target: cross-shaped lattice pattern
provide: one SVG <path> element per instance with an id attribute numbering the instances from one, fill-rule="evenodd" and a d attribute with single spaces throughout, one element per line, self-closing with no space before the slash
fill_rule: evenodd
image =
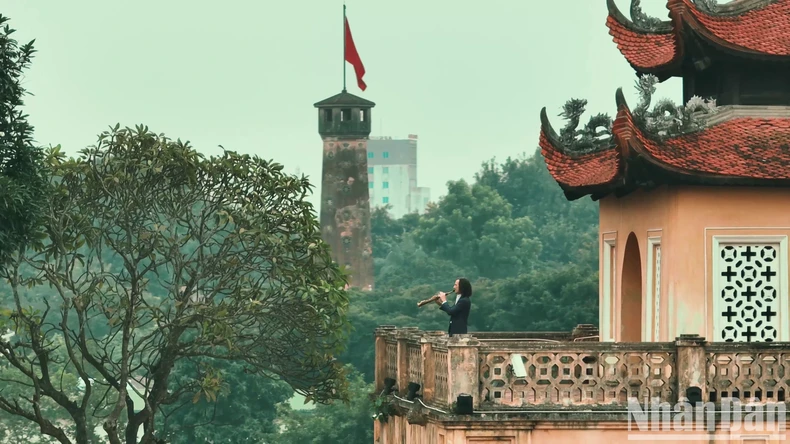
<path id="1" fill-rule="evenodd" d="M 778 259 L 778 244 L 730 244 L 721 246 L 718 256 L 721 271 L 717 277 L 720 288 L 716 295 L 719 299 L 719 331 L 715 340 L 729 342 L 766 342 L 778 340 L 779 319 L 778 314 L 780 299 L 778 294 L 780 265 Z"/>

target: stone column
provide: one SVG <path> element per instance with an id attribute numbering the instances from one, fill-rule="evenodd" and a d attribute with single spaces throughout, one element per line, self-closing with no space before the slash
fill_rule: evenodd
<path id="1" fill-rule="evenodd" d="M 681 334 L 675 341 L 677 351 L 676 354 L 677 390 L 678 400 L 687 400 L 687 389 L 692 388 L 698 388 L 701 392 L 701 402 L 706 402 L 708 395 L 707 387 L 706 383 L 707 367 L 706 351 L 704 346 L 706 342 L 704 338 L 696 334 Z"/>
<path id="2" fill-rule="evenodd" d="M 375 380 L 375 387 L 376 393 L 380 393 L 384 388 L 384 379 L 386 378 L 387 370 L 387 359 L 386 350 L 387 350 L 385 338 L 395 331 L 395 326 L 388 325 L 384 325 L 378 327 L 375 331 L 375 366 L 374 370 Z"/>
<path id="3" fill-rule="evenodd" d="M 404 395 L 407 393 L 409 381 L 408 343 L 407 341 L 411 335 L 418 331 L 418 327 L 408 327 L 397 330 L 396 334 L 397 342 L 397 376 L 396 380 L 397 391 L 400 395 Z"/>
<path id="4" fill-rule="evenodd" d="M 423 401 L 428 402 L 434 400 L 435 380 L 435 375 L 436 367 L 433 352 L 433 343 L 435 337 L 443 335 L 445 333 L 441 331 L 437 332 L 425 332 L 420 339 L 422 355 L 423 357 L 423 367 L 422 371 L 423 377 L 421 392 Z"/>
<path id="5" fill-rule="evenodd" d="M 473 396 L 473 408 L 478 408 L 480 403 L 479 374 L 478 347 L 481 342 L 467 334 L 468 335 L 455 335 L 449 339 L 447 344 L 449 369 L 448 380 L 448 405 L 452 405 L 460 394 L 467 394 Z"/>

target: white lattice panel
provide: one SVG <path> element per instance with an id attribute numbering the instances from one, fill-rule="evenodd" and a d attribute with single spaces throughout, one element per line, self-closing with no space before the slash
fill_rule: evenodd
<path id="1" fill-rule="evenodd" d="M 713 294 L 716 322 L 716 329 L 714 341 L 735 342 L 764 342 L 777 341 L 781 330 L 780 319 L 782 299 L 788 296 L 783 294 L 782 281 L 786 272 L 786 264 L 781 264 L 780 242 L 758 242 L 748 243 L 718 243 L 714 252 L 714 290 Z"/>

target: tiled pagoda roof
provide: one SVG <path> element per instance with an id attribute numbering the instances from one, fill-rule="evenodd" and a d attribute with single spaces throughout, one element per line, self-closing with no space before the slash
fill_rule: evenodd
<path id="1" fill-rule="evenodd" d="M 675 184 L 777 186 L 790 186 L 790 112 L 784 117 L 774 116 L 754 117 L 724 112 L 704 129 L 695 132 L 661 139 L 650 135 L 638 125 L 622 94 L 622 89 L 617 90 L 618 111 L 612 127 L 612 136 L 608 147 L 593 153 L 575 154 L 564 146 L 548 120 L 545 108 L 541 112 L 542 124 L 539 143 L 549 171 L 564 191 L 568 199 L 576 199 L 590 194 L 594 200 L 611 193 L 623 195 L 637 188 L 649 188 L 664 184 Z"/>
<path id="2" fill-rule="evenodd" d="M 686 49 L 693 40 L 698 40 L 731 54 L 790 61 L 790 0 L 739 0 L 719 6 L 716 13 L 704 11 L 691 0 L 666 0 L 670 20 L 662 22 L 650 30 L 644 29 L 628 19 L 619 11 L 613 0 L 607 0 L 609 14 L 606 22 L 615 43 L 633 68 L 641 73 L 653 73 L 662 78 L 679 75 Z"/>

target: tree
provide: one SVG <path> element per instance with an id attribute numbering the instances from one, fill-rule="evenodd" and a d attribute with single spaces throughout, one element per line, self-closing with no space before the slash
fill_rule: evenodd
<path id="1" fill-rule="evenodd" d="M 21 45 L 11 37 L 15 30 L 11 29 L 7 23 L 9 19 L 0 13 L 0 265 L 6 262 L 10 254 L 32 240 L 40 221 L 43 198 L 46 192 L 47 174 L 43 160 L 43 151 L 32 143 L 33 126 L 27 121 L 27 117 L 22 110 L 24 103 L 23 98 L 26 92 L 21 83 L 24 72 L 30 65 L 34 53 L 33 42 Z"/>
<path id="2" fill-rule="evenodd" d="M 433 257 L 450 259 L 462 268 L 476 271 L 471 276 L 477 275 L 493 279 L 508 277 L 530 268 L 537 258 L 542 246 L 536 238 L 534 225 L 528 217 L 512 218 L 512 206 L 491 187 L 477 183 L 470 186 L 464 181 L 449 182 L 447 195 L 424 215 L 414 236 L 420 246 Z"/>
<path id="3" fill-rule="evenodd" d="M 326 444 L 347 443 L 352 444 L 373 442 L 373 405 L 369 396 L 374 390 L 373 384 L 365 383 L 359 373 L 353 372 L 351 376 L 350 391 L 352 395 L 350 404 L 321 405 L 310 411 L 295 411 L 288 405 L 279 405 L 278 419 L 279 431 L 270 435 L 270 439 L 262 441 L 266 443 L 289 444 Z"/>
<path id="4" fill-rule="evenodd" d="M 480 331 L 569 331 L 577 325 L 582 323 L 597 324 L 598 310 L 598 273 L 586 266 L 572 264 L 556 267 L 546 267 L 508 279 L 497 281 L 494 290 L 486 293 L 484 297 L 478 297 L 475 302 L 479 320 L 475 324 Z"/>
<path id="5" fill-rule="evenodd" d="M 276 405 L 287 400 L 293 395 L 293 391 L 287 384 L 258 375 L 245 374 L 242 363 L 203 358 L 199 360 L 178 362 L 172 376 L 179 384 L 188 381 L 200 366 L 210 365 L 223 372 L 223 381 L 227 389 L 220 392 L 214 402 L 202 398 L 197 404 L 188 403 L 180 408 L 176 406 L 166 408 L 166 415 L 162 415 L 162 432 L 172 444 L 215 443 L 262 443 L 267 433 L 275 432 Z"/>
<path id="6" fill-rule="evenodd" d="M 346 279 L 331 260 L 327 244 L 322 243 L 314 209 L 305 199 L 311 187 L 306 179 L 283 175 L 282 165 L 231 152 L 206 159 L 184 142 L 170 140 L 143 127 L 120 129 L 116 127 L 100 135 L 98 144 L 80 152 L 76 159 L 68 159 L 55 148 L 47 154 L 53 173 L 45 215 L 46 238 L 15 258 L 4 274 L 15 304 L 0 314 L 0 331 L 11 326 L 18 335 L 0 342 L 0 353 L 28 389 L 27 395 L 11 398 L 0 393 L 0 409 L 37 423 L 43 433 L 70 444 L 64 426 L 45 416 L 38 405 L 47 398 L 69 413 L 77 443 L 87 443 L 91 414 L 100 418 L 110 443 L 136 443 L 142 426 L 142 443 L 161 442 L 155 427 L 164 407 L 215 399 L 226 384 L 223 373 L 207 359 L 236 362 L 246 373 L 282 379 L 308 399 L 321 403 L 348 398 L 344 369 L 333 356 L 341 352 L 348 333 Z M 59 377 L 59 367 L 76 373 L 85 389 L 76 397 Z M 173 377 L 175 366 L 187 360 L 202 362 L 190 374 Z M 51 288 L 43 299 L 23 292 L 27 286 Z M 88 408 L 99 399 L 98 410 Z"/>
<path id="7" fill-rule="evenodd" d="M 534 224 L 536 235 L 542 245 L 539 257 L 541 262 L 570 263 L 588 263 L 597 268 L 597 240 L 598 210 L 596 203 L 588 199 L 568 201 L 549 173 L 542 155 L 537 151 L 528 157 L 508 158 L 500 164 L 492 160 L 484 163 L 480 172 L 475 175 L 478 183 L 492 188 L 512 206 L 513 218 L 528 217 Z"/>
<path id="8" fill-rule="evenodd" d="M 385 260 L 381 261 L 376 282 L 377 288 L 386 291 L 398 291 L 418 285 L 426 284 L 434 286 L 451 287 L 454 280 L 459 276 L 470 275 L 469 271 L 454 264 L 452 260 L 429 255 L 415 243 L 411 236 L 406 236 L 399 244 L 395 245 Z"/>
<path id="9" fill-rule="evenodd" d="M 388 211 L 387 207 L 374 207 L 371 212 L 371 233 L 373 248 L 373 254 L 374 258 L 385 258 L 402 239 L 404 235 L 412 231 L 418 226 L 420 218 L 419 214 L 413 213 L 407 214 L 399 219 L 393 219 Z"/>

